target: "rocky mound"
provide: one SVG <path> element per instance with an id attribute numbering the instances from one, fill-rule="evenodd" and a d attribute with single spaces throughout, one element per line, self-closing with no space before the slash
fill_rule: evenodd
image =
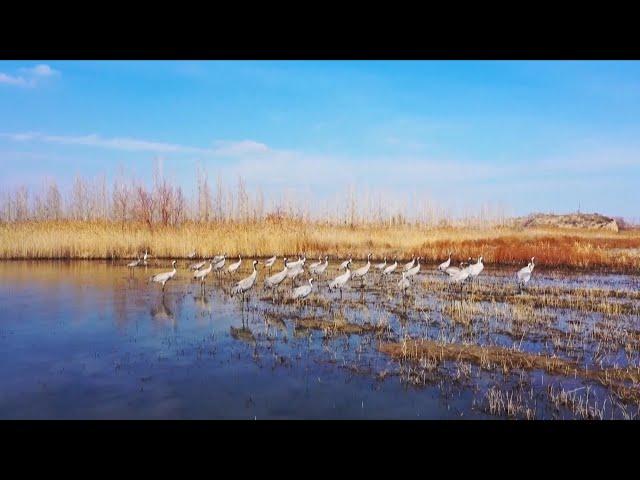
<path id="1" fill-rule="evenodd" d="M 619 226 L 615 219 L 600 214 L 594 213 L 589 214 L 583 213 L 577 213 L 560 215 L 536 213 L 529 216 L 521 220 L 521 225 L 528 228 L 539 227 L 552 227 L 565 228 L 588 229 L 603 229 L 618 232 Z"/>

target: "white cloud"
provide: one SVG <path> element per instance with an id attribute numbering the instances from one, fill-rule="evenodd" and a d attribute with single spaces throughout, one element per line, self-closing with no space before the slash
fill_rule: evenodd
<path id="1" fill-rule="evenodd" d="M 39 64 L 33 67 L 20 69 L 21 75 L 13 75 L 1 72 L 0 73 L 0 84 L 23 87 L 34 87 L 36 86 L 47 78 L 54 77 L 60 75 L 59 71 L 55 70 L 48 65 L 44 64 Z"/>
<path id="2" fill-rule="evenodd" d="M 70 135 L 51 135 L 34 132 L 21 132 L 17 133 L 0 133 L 0 137 L 19 142 L 37 142 L 52 143 L 64 145 L 77 145 L 116 150 L 161 153 L 178 153 L 197 154 L 224 157 L 244 157 L 257 154 L 263 154 L 270 151 L 269 147 L 263 143 L 251 140 L 233 141 L 219 141 L 214 143 L 215 147 L 211 148 L 205 148 L 125 137 L 105 138 L 96 134 L 82 135 L 78 136 Z"/>

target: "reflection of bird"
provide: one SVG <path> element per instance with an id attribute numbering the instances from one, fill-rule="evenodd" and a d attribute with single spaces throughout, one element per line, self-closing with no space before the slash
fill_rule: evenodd
<path id="1" fill-rule="evenodd" d="M 161 283 L 163 292 L 165 287 L 166 282 L 173 278 L 176 274 L 176 270 L 175 266 L 176 262 L 174 259 L 172 262 L 173 270 L 168 272 L 160 273 L 155 275 L 150 278 L 150 281 L 157 283 Z"/>
<path id="2" fill-rule="evenodd" d="M 404 294 L 409 287 L 410 286 L 410 282 L 409 281 L 406 277 L 406 272 L 402 272 L 402 277 L 400 281 L 398 283 L 398 287 L 402 290 Z"/>
<path id="3" fill-rule="evenodd" d="M 255 337 L 250 329 L 246 327 L 238 328 L 231 326 L 230 329 L 230 333 L 233 338 L 237 340 L 243 341 L 252 345 L 255 345 L 256 341 Z"/>
<path id="4" fill-rule="evenodd" d="M 253 272 L 247 277 L 241 280 L 235 284 L 231 290 L 231 296 L 238 294 L 242 294 L 242 300 L 244 303 L 244 297 L 245 293 L 252 288 L 255 283 L 257 275 L 257 271 L 256 266 L 259 262 L 255 259 L 253 262 Z"/>
<path id="5" fill-rule="evenodd" d="M 333 289 L 340 288 L 340 295 L 342 299 L 342 289 L 345 284 L 350 280 L 351 276 L 351 272 L 349 268 L 350 261 L 352 260 L 348 260 L 346 267 L 346 272 L 340 275 L 330 282 L 329 287 L 330 290 L 335 290 Z"/>
<path id="6" fill-rule="evenodd" d="M 312 283 L 313 279 L 310 278 L 308 281 L 308 285 L 303 285 L 294 289 L 292 294 L 292 298 L 295 299 L 301 299 L 299 300 L 306 298 L 310 293 L 312 289 Z"/>
<path id="7" fill-rule="evenodd" d="M 531 278 L 533 269 L 535 268 L 534 259 L 536 257 L 532 257 L 531 260 L 526 267 L 524 267 L 517 272 L 517 278 L 518 284 L 521 290 Z"/>
<path id="8" fill-rule="evenodd" d="M 448 260 L 447 260 L 439 265 L 437 269 L 442 272 L 445 272 L 449 267 L 451 263 L 451 256 L 452 252 L 449 252 L 449 255 Z"/>
<path id="9" fill-rule="evenodd" d="M 194 301 L 196 305 L 201 312 L 207 312 L 211 313 L 212 311 L 212 307 L 210 302 L 207 296 L 203 293 L 199 296 L 194 296 Z"/>
<path id="10" fill-rule="evenodd" d="M 165 303 L 165 297 L 163 296 L 160 304 L 156 306 L 151 309 L 151 315 L 154 320 L 173 320 L 174 316 L 173 312 L 169 309 Z"/>
<path id="11" fill-rule="evenodd" d="M 403 270 L 404 271 L 406 272 L 407 271 L 414 267 L 415 263 L 415 256 L 412 256 L 412 260 L 404 265 Z"/>

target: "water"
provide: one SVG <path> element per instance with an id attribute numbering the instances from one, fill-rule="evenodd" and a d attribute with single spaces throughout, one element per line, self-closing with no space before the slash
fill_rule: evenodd
<path id="1" fill-rule="evenodd" d="M 456 321 L 446 309 L 456 300 L 469 300 L 470 291 L 447 290 L 445 277 L 425 267 L 407 299 L 396 291 L 397 277 L 385 287 L 371 275 L 364 290 L 356 280 L 340 302 L 338 293 L 329 294 L 323 281 L 309 304 L 273 302 L 269 293 L 254 290 L 246 307 L 228 294 L 232 280 L 209 277 L 204 294 L 181 262 L 176 279 L 169 282 L 163 295 L 159 285 L 147 281 L 152 274 L 168 270 L 167 262 L 130 271 L 124 265 L 105 262 L 42 262 L 0 262 L 0 418 L 99 419 L 411 419 L 494 418 L 486 408 L 489 388 L 519 389 L 539 418 L 574 418 L 576 414 L 564 407 L 550 408 L 546 391 L 550 383 L 559 388 L 584 388 L 580 380 L 555 378 L 531 371 L 525 375 L 488 372 L 469 364 L 468 374 L 460 375 L 461 363 L 446 362 L 434 369 L 428 365 L 406 365 L 378 352 L 379 342 L 416 338 L 441 339 L 518 348 L 529 352 L 553 354 L 589 365 L 622 366 L 639 364 L 638 354 L 624 351 L 623 343 L 603 349 L 588 333 L 607 320 L 623 326 L 632 343 L 640 337 L 638 278 L 634 276 L 585 274 L 536 270 L 530 289 L 554 289 L 559 300 L 578 289 L 614 289 L 623 295 L 607 301 L 624 303 L 637 312 L 614 317 L 576 307 L 538 308 L 535 314 L 548 315 L 550 331 L 534 322 L 522 334 L 506 315 L 518 300 L 513 280 L 514 270 L 485 267 L 474 303 L 479 309 L 471 325 Z M 304 327 L 301 322 L 309 318 L 333 319 L 339 316 L 355 327 L 387 326 L 350 335 Z M 586 325 L 579 351 L 575 351 L 563 336 L 578 319 Z M 594 384 L 589 398 L 602 401 L 611 392 Z M 245 260 L 236 280 L 249 274 L 250 262 Z M 330 278 L 337 274 L 333 263 L 328 270 Z M 621 412 L 611 412 L 612 417 L 621 418 Z M 282 268 L 279 260 L 273 272 Z"/>
<path id="2" fill-rule="evenodd" d="M 145 282 L 147 277 L 163 268 L 137 269 L 132 276 L 125 267 L 99 262 L 3 262 L 0 269 L 0 418 L 102 419 L 107 418 L 267 419 L 288 418 L 456 418 L 471 398 L 445 403 L 435 389 L 410 390 L 396 376 L 379 381 L 367 374 L 357 373 L 342 365 L 350 362 L 358 337 L 341 337 L 324 346 L 320 332 L 311 331 L 311 337 L 295 332 L 289 321 L 279 328 L 270 326 L 268 332 L 263 318 L 255 311 L 242 312 L 238 301 L 211 285 L 202 296 L 198 285 L 189 282 L 186 271 L 180 270 L 178 280 L 168 283 L 164 296 L 157 285 Z M 255 345 L 239 336 L 233 337 L 230 329 L 244 326 L 254 334 Z M 390 360 L 378 358 L 380 368 Z"/>

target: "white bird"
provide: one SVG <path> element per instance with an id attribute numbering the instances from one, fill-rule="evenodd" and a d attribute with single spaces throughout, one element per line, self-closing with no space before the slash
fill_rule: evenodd
<path id="1" fill-rule="evenodd" d="M 131 262 L 127 264 L 127 267 L 132 268 L 136 267 L 140 264 L 141 260 L 139 257 L 140 256 L 137 256 L 137 260 Z"/>
<path id="2" fill-rule="evenodd" d="M 236 262 L 230 265 L 229 264 L 228 271 L 231 275 L 232 274 L 236 272 L 239 268 L 242 262 L 241 258 L 239 255 L 239 260 Z"/>
<path id="3" fill-rule="evenodd" d="M 152 257 L 148 253 L 146 249 L 143 257 L 143 261 L 144 265 L 147 265 L 147 259 Z"/>
<path id="4" fill-rule="evenodd" d="M 340 275 L 330 282 L 329 287 L 330 291 L 336 288 L 339 288 L 341 297 L 342 299 L 342 289 L 345 284 L 350 280 L 351 276 L 351 272 L 349 268 L 350 261 L 352 260 L 348 260 L 346 267 L 346 272 Z"/>
<path id="5" fill-rule="evenodd" d="M 313 263 L 309 266 L 309 270 L 311 271 L 315 269 L 317 267 L 322 263 L 322 257 L 320 256 L 318 261 Z"/>
<path id="6" fill-rule="evenodd" d="M 301 257 L 303 258 L 300 258 L 296 261 L 287 263 L 287 265 L 290 269 L 295 268 L 299 266 L 303 266 L 306 261 L 306 257 Z"/>
<path id="7" fill-rule="evenodd" d="M 192 270 L 198 270 L 204 266 L 207 263 L 206 260 L 203 260 L 203 261 L 195 263 L 189 266 L 189 269 Z"/>
<path id="8" fill-rule="evenodd" d="M 452 266 L 448 267 L 445 271 L 449 276 L 452 276 L 460 272 L 463 268 L 465 266 L 470 264 L 471 258 L 470 259 L 469 257 L 468 262 L 461 262 L 459 267 Z"/>
<path id="9" fill-rule="evenodd" d="M 404 272 L 402 273 L 404 273 L 406 277 L 412 277 L 418 274 L 420 270 L 421 267 L 420 262 L 421 257 L 417 257 L 417 265 Z"/>
<path id="10" fill-rule="evenodd" d="M 402 272 L 402 277 L 401 279 L 398 283 L 398 287 L 402 290 L 404 294 L 409 287 L 410 286 L 410 282 L 406 276 L 406 272 Z"/>
<path id="11" fill-rule="evenodd" d="M 213 269 L 214 271 L 219 272 L 224 268 L 225 260 L 226 262 L 226 258 L 225 256 L 221 256 L 223 257 L 217 261 L 216 260 L 214 256 L 214 259 L 211 261 L 214 262 Z"/>
<path id="12" fill-rule="evenodd" d="M 396 259 L 394 257 L 394 263 L 384 268 L 383 272 L 382 270 L 382 275 L 386 276 L 392 274 L 396 269 L 398 265 L 398 263 Z"/>
<path id="13" fill-rule="evenodd" d="M 212 261 L 209 261 L 209 265 L 208 267 L 201 270 L 196 271 L 193 275 L 193 278 L 199 280 L 204 285 L 206 278 L 211 271 L 212 271 L 213 265 Z"/>
<path id="14" fill-rule="evenodd" d="M 453 283 L 461 283 L 465 281 L 469 278 L 470 272 L 470 266 L 461 269 L 456 273 L 452 274 L 450 277 L 450 281 Z"/>
<path id="15" fill-rule="evenodd" d="M 150 277 L 150 282 L 161 283 L 163 292 L 165 287 L 166 282 L 173 278 L 177 271 L 175 267 L 176 262 L 174 259 L 172 263 L 173 270 L 168 272 L 160 273 Z"/>
<path id="16" fill-rule="evenodd" d="M 477 278 L 484 268 L 484 266 L 482 262 L 483 260 L 483 256 L 480 256 L 475 264 L 472 264 L 467 267 L 469 270 L 469 274 L 472 279 L 473 279 Z"/>
<path id="17" fill-rule="evenodd" d="M 328 256 L 325 255 L 325 259 L 323 263 L 320 264 L 315 267 L 311 266 L 309 270 L 311 274 L 319 275 L 323 274 L 326 270 L 328 266 Z"/>
<path id="18" fill-rule="evenodd" d="M 449 255 L 448 260 L 447 260 L 439 265 L 437 269 L 442 272 L 445 272 L 449 267 L 451 263 L 451 256 L 452 252 L 449 252 Z"/>
<path id="19" fill-rule="evenodd" d="M 265 261 L 264 263 L 265 267 L 269 269 L 269 273 L 271 273 L 271 269 L 277 259 L 277 256 L 273 256 Z"/>
<path id="20" fill-rule="evenodd" d="M 292 294 L 292 298 L 295 299 L 301 299 L 299 300 L 306 298 L 310 293 L 312 289 L 312 279 L 311 277 L 308 281 L 308 285 L 303 285 L 294 289 Z"/>
<path id="21" fill-rule="evenodd" d="M 288 266 L 287 278 L 290 278 L 292 281 L 292 285 L 294 284 L 295 280 L 295 278 L 302 274 L 304 271 L 304 266 L 300 264 L 296 264 L 298 265 L 293 267 Z"/>
<path id="22" fill-rule="evenodd" d="M 370 260 L 372 254 L 370 252 L 367 257 L 367 264 L 363 266 L 358 269 L 354 270 L 352 274 L 352 278 L 360 278 L 363 284 L 364 284 L 364 278 L 366 274 L 367 274 L 369 270 L 371 265 Z"/>
<path id="23" fill-rule="evenodd" d="M 403 270 L 405 272 L 414 267 L 415 263 L 415 256 L 412 256 L 412 260 L 404 265 Z"/>
<path id="24" fill-rule="evenodd" d="M 381 263 L 376 264 L 375 267 L 377 270 L 382 271 L 384 270 L 387 264 L 387 258 L 385 255 L 384 259 L 385 260 Z"/>
<path id="25" fill-rule="evenodd" d="M 530 262 L 528 263 L 527 267 L 524 267 L 517 272 L 517 278 L 518 284 L 521 290 L 531 278 L 532 272 L 535 266 L 534 261 L 534 257 L 532 257 Z"/>
<path id="26" fill-rule="evenodd" d="M 234 285 L 231 290 L 231 296 L 238 294 L 242 294 L 242 300 L 244 303 L 244 297 L 245 293 L 252 288 L 255 283 L 257 276 L 257 271 L 256 266 L 259 262 L 255 259 L 253 262 L 253 272 L 247 277 L 241 280 Z"/>
<path id="27" fill-rule="evenodd" d="M 192 259 L 196 257 L 196 251 L 191 251 L 193 252 L 190 252 L 187 256 L 188 259 Z"/>
<path id="28" fill-rule="evenodd" d="M 226 255 L 226 252 L 221 255 L 217 255 L 213 257 L 212 262 L 213 260 L 214 264 L 221 261 L 222 259 L 226 259 L 227 253 Z"/>
<path id="29" fill-rule="evenodd" d="M 288 268 L 285 263 L 284 269 L 277 273 L 268 277 L 264 281 L 264 288 L 270 288 L 275 289 L 286 277 L 287 279 Z"/>
<path id="30" fill-rule="evenodd" d="M 338 270 L 338 271 L 346 269 L 348 265 L 352 262 L 352 260 L 351 255 L 349 259 L 344 261 L 339 265 Z"/>

